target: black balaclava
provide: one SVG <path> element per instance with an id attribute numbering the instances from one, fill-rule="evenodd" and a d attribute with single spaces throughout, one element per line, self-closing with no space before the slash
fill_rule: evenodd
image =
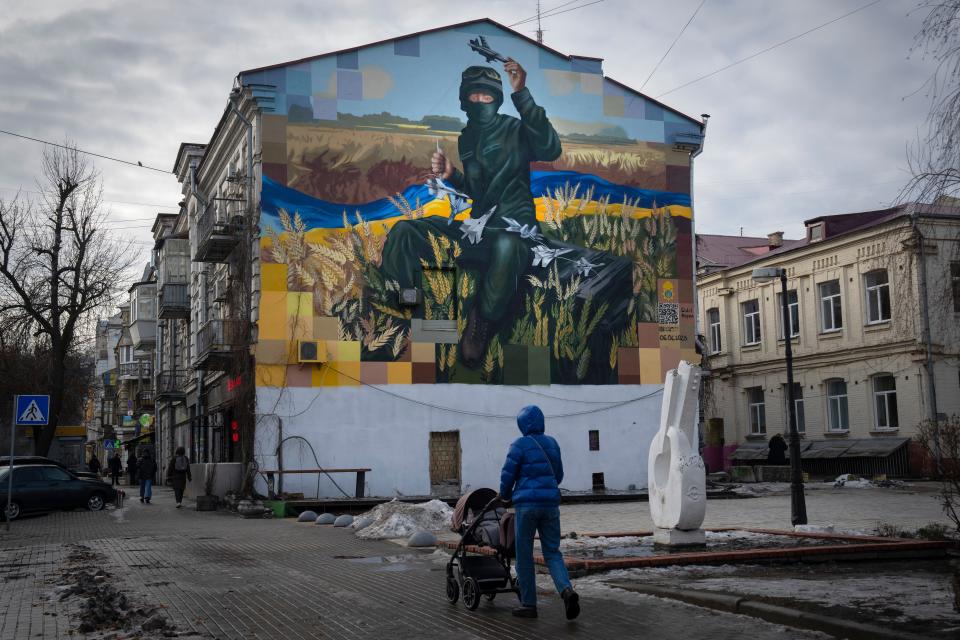
<path id="1" fill-rule="evenodd" d="M 470 66 L 462 74 L 460 90 L 460 107 L 468 115 L 468 122 L 475 122 L 482 126 L 493 122 L 503 101 L 502 81 L 498 72 L 490 67 Z M 490 103 L 474 103 L 469 101 L 470 93 L 484 93 L 492 96 L 494 100 Z"/>

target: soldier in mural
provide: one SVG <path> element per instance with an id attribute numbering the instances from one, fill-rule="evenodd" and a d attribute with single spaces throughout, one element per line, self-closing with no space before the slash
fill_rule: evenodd
<path id="1" fill-rule="evenodd" d="M 501 328 L 512 301 L 516 298 L 520 279 L 532 259 L 528 240 L 540 237 L 530 185 L 530 163 L 534 161 L 552 161 L 561 155 L 561 143 L 543 108 L 537 105 L 525 84 L 526 72 L 519 63 L 510 58 L 504 65 L 512 91 L 511 98 L 519 114 L 520 119 L 497 113 L 503 102 L 503 85 L 500 74 L 489 66 L 469 66 L 462 74 L 459 95 L 461 109 L 467 114 L 467 125 L 459 136 L 458 149 L 463 170 L 457 169 L 438 147 L 432 158 L 432 170 L 437 177 L 473 201 L 470 219 L 459 228 L 450 226 L 449 221 L 438 217 L 398 222 L 389 234 L 384 249 L 383 270 L 404 287 L 417 287 L 421 256 L 429 248 L 428 234 L 469 241 L 457 264 L 482 267 L 483 275 L 460 342 L 461 361 L 472 368 L 480 363 L 489 338 Z"/>

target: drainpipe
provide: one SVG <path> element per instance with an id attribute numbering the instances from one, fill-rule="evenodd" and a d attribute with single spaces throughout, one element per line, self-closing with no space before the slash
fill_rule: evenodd
<path id="1" fill-rule="evenodd" d="M 695 336 L 699 334 L 696 328 L 700 321 L 698 298 L 696 291 L 697 287 L 697 244 L 695 228 L 695 216 L 692 208 L 691 223 L 691 235 L 692 249 L 691 253 L 692 267 L 691 271 L 692 275 L 693 300 L 695 324 Z M 700 115 L 702 119 L 701 134 L 701 142 L 699 147 L 690 154 L 690 189 L 691 207 L 693 207 L 694 199 L 694 161 L 703 151 L 705 143 L 705 135 L 710 115 L 705 113 Z M 702 432 L 703 416 L 704 384 L 700 382 L 698 394 L 698 417 L 697 425 L 698 453 L 700 449 L 699 444 L 704 442 L 704 436 Z"/>
<path id="2" fill-rule="evenodd" d="M 940 444 L 940 431 L 938 419 L 938 411 L 932 355 L 932 342 L 929 309 L 926 265 L 925 254 L 925 239 L 918 225 L 919 215 L 916 205 L 913 205 L 913 210 L 911 214 L 911 225 L 914 236 L 918 241 L 919 251 L 919 290 L 921 304 L 922 336 L 925 348 L 924 368 L 927 376 L 928 418 L 935 425 L 934 434 L 934 458 L 938 473 L 942 472 Z"/>
<path id="3" fill-rule="evenodd" d="M 197 388 L 198 392 L 197 402 L 198 408 L 196 419 L 203 424 L 206 411 L 204 405 L 205 381 L 205 370 L 199 368 L 197 371 L 198 384 Z M 197 165 L 195 161 L 190 165 L 190 184 L 192 194 L 203 206 L 205 212 L 208 202 L 201 194 L 197 186 L 196 175 L 196 171 Z M 198 455 L 201 438 L 199 438 L 200 433 L 198 428 L 197 433 L 191 433 L 191 440 L 197 436 Z M 196 334 L 199 339 L 199 331 L 200 327 L 196 327 Z M 209 451 L 204 450 L 204 462 Z M 205 286 L 205 277 L 203 283 Z M 193 424 L 190 429 L 193 430 Z"/>

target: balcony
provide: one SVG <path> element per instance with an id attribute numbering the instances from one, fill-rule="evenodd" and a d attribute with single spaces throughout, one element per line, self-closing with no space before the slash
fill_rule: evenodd
<path id="1" fill-rule="evenodd" d="M 160 289 L 158 297 L 158 319 L 189 319 L 190 313 L 190 303 L 188 289 L 188 285 L 185 283 L 166 283 Z"/>
<path id="2" fill-rule="evenodd" d="M 156 397 L 158 401 L 166 400 L 170 401 L 183 399 L 185 396 L 185 390 L 188 378 L 188 372 L 184 370 L 166 370 L 160 372 L 157 381 Z"/>
<path id="3" fill-rule="evenodd" d="M 130 305 L 131 313 L 128 328 L 132 344 L 136 351 L 147 351 L 155 347 L 156 337 L 156 284 L 151 282 L 142 282 L 133 284 L 130 290 Z"/>
<path id="4" fill-rule="evenodd" d="M 120 380 L 128 380 L 149 379 L 152 375 L 152 363 L 146 360 L 134 361 L 136 362 L 121 363 L 119 367 L 119 376 Z"/>
<path id="5" fill-rule="evenodd" d="M 148 389 L 146 390 L 141 390 L 137 392 L 135 400 L 135 407 L 138 412 L 147 411 L 152 411 L 155 405 L 155 395 L 153 390 Z"/>
<path id="6" fill-rule="evenodd" d="M 242 210 L 236 206 L 237 202 L 210 202 L 197 221 L 197 247 L 194 260 L 200 262 L 223 263 L 239 242 L 244 222 L 243 216 L 237 213 Z"/>
<path id="7" fill-rule="evenodd" d="M 198 347 L 195 368 L 214 371 L 226 371 L 232 368 L 237 352 L 244 347 L 242 339 L 242 325 L 240 320 L 211 320 L 203 325 L 198 334 Z"/>

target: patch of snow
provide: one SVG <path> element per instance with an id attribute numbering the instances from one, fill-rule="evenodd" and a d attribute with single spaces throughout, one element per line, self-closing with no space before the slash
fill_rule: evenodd
<path id="1" fill-rule="evenodd" d="M 842 474 L 836 478 L 833 484 L 834 488 L 871 488 L 876 485 L 868 479 L 859 477 L 853 474 Z"/>
<path id="2" fill-rule="evenodd" d="M 365 516 L 375 519 L 372 524 L 356 532 L 357 537 L 364 539 L 406 538 L 419 530 L 438 532 L 449 530 L 453 513 L 453 509 L 444 502 L 437 500 L 416 504 L 403 503 L 396 499 L 381 504 L 353 521 L 356 526 Z"/>
<path id="3" fill-rule="evenodd" d="M 638 537 L 640 536 L 629 536 L 607 537 L 601 536 L 595 537 L 563 538 L 560 542 L 560 547 L 561 551 L 581 551 L 623 547 L 634 547 L 654 544 L 652 536 Z"/>
<path id="4" fill-rule="evenodd" d="M 794 531 L 804 533 L 812 533 L 831 534 L 845 536 L 872 536 L 876 534 L 858 530 L 853 530 L 838 528 L 834 525 L 794 525 Z"/>

